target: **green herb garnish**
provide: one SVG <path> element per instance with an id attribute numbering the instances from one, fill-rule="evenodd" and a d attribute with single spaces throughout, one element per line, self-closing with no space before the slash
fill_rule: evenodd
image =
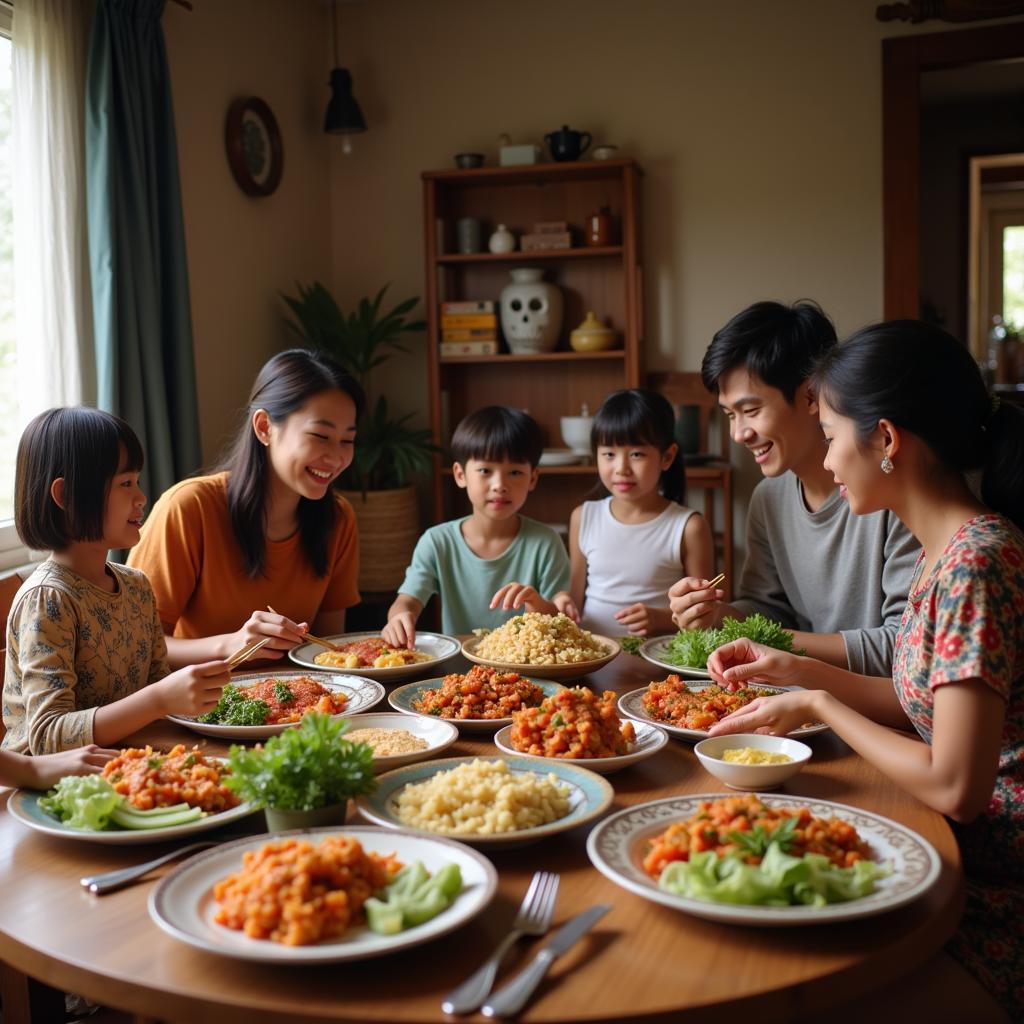
<path id="1" fill-rule="evenodd" d="M 372 767 L 373 750 L 368 744 L 348 742 L 342 738 L 349 725 L 348 721 L 317 713 L 305 715 L 298 727 L 289 729 L 250 749 L 235 745 L 231 747 L 228 759 L 231 773 L 223 782 L 253 806 L 297 810 L 310 810 L 340 802 L 352 797 L 372 792 L 377 786 Z"/>
<path id="2" fill-rule="evenodd" d="M 161 767 L 163 763 L 164 759 L 157 757 L 152 757 L 147 760 L 147 764 L 150 769 L 157 769 Z"/>
<path id="3" fill-rule="evenodd" d="M 760 825 L 748 832 L 736 831 L 729 833 L 729 838 L 738 845 L 745 856 L 764 857 L 770 844 L 776 842 L 781 852 L 788 852 L 794 840 L 794 834 L 797 823 L 797 817 L 787 817 L 771 832 Z"/>
<path id="4" fill-rule="evenodd" d="M 641 637 L 631 635 L 629 636 L 621 637 L 619 641 L 621 648 L 625 652 L 639 657 L 639 650 L 643 642 Z"/>
<path id="5" fill-rule="evenodd" d="M 274 697 L 281 704 L 294 702 L 296 697 L 285 682 L 274 682 Z"/>
<path id="6" fill-rule="evenodd" d="M 270 712 L 269 705 L 264 701 L 248 697 L 243 690 L 231 684 L 227 684 L 223 690 L 222 695 L 215 708 L 206 714 L 199 717 L 199 721 L 206 724 L 217 724 L 239 726 L 252 726 L 265 724 Z"/>
<path id="7" fill-rule="evenodd" d="M 552 725 L 557 728 L 564 726 L 565 722 L 563 717 L 560 712 L 554 715 L 551 720 Z"/>
<path id="8" fill-rule="evenodd" d="M 683 667 L 704 668 L 712 652 L 725 644 L 741 638 L 748 638 L 753 642 L 787 652 L 803 654 L 802 650 L 793 651 L 793 633 L 759 612 L 741 621 L 731 617 L 725 618 L 718 629 L 698 629 L 681 631 L 666 644 L 662 657 L 664 661 Z"/>

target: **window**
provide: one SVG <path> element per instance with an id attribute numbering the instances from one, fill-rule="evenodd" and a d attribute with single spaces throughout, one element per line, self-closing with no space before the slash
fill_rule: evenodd
<path id="1" fill-rule="evenodd" d="M 1002 315 L 1004 322 L 1011 324 L 1019 330 L 1024 329 L 1024 225 L 1018 224 L 1003 228 L 1002 259 Z"/>
<path id="2" fill-rule="evenodd" d="M 10 11 L 0 3 L 0 523 L 12 519 L 15 456 L 20 422 L 17 395 L 17 368 L 14 329 L 14 270 L 12 196 L 13 187 L 12 90 L 12 48 L 10 36 Z M 8 546 L 0 540 L 0 547 Z"/>

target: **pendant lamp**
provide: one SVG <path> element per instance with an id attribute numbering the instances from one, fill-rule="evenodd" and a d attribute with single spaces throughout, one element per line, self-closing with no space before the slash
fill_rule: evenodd
<path id="1" fill-rule="evenodd" d="M 351 144 L 348 136 L 366 131 L 367 127 L 358 103 L 352 93 L 352 77 L 348 69 L 339 66 L 336 24 L 336 14 L 337 0 L 332 1 L 332 37 L 334 56 L 334 66 L 330 74 L 331 97 L 324 117 L 324 132 L 332 134 L 339 134 L 345 137 L 343 141 L 343 150 L 346 154 L 351 151 Z"/>

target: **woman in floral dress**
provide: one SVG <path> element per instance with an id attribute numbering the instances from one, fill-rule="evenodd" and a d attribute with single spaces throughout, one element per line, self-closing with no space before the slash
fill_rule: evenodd
<path id="1" fill-rule="evenodd" d="M 714 734 L 763 730 L 784 734 L 809 719 L 824 721 L 855 750 L 924 803 L 950 817 L 961 846 L 969 895 L 963 922 L 947 949 L 1016 1020 L 1024 1020 L 1024 533 L 1024 413 L 990 397 L 970 355 L 955 339 L 934 326 L 906 320 L 866 328 L 828 355 L 814 376 L 827 448 L 826 462 L 855 514 L 892 509 L 923 545 L 897 640 L 892 679 L 859 676 L 813 660 L 770 650 L 744 640 L 723 646 L 709 658 L 709 673 L 729 687 L 752 681 L 808 685 L 816 688 L 752 702 L 710 730 Z M 890 731 L 915 729 L 920 739 Z"/>

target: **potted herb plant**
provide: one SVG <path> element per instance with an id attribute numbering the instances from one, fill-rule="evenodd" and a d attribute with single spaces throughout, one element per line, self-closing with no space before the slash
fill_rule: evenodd
<path id="1" fill-rule="evenodd" d="M 232 745 L 228 759 L 230 773 L 223 782 L 245 801 L 265 810 L 269 831 L 276 831 L 344 822 L 348 798 L 372 792 L 377 787 L 372 766 L 373 750 L 368 744 L 346 741 L 342 736 L 349 726 L 348 720 L 317 713 L 308 713 L 297 727 L 287 729 L 252 748 Z"/>
<path id="2" fill-rule="evenodd" d="M 360 531 L 360 587 L 365 591 L 394 591 L 400 583 L 419 534 L 418 500 L 413 478 L 430 470 L 433 450 L 429 430 L 411 426 L 412 413 L 397 418 L 391 414 L 384 394 L 372 399 L 371 374 L 386 363 L 395 352 L 407 352 L 401 336 L 424 330 L 425 322 L 408 318 L 419 297 L 407 298 L 389 310 L 381 311 L 387 284 L 372 299 L 363 297 L 352 311 L 345 313 L 321 282 L 309 286 L 297 285 L 298 296 L 282 296 L 294 317 L 287 325 L 309 347 L 327 352 L 362 384 L 368 397 L 367 409 L 358 425 L 354 462 L 341 477 L 343 493 L 355 509 Z"/>

